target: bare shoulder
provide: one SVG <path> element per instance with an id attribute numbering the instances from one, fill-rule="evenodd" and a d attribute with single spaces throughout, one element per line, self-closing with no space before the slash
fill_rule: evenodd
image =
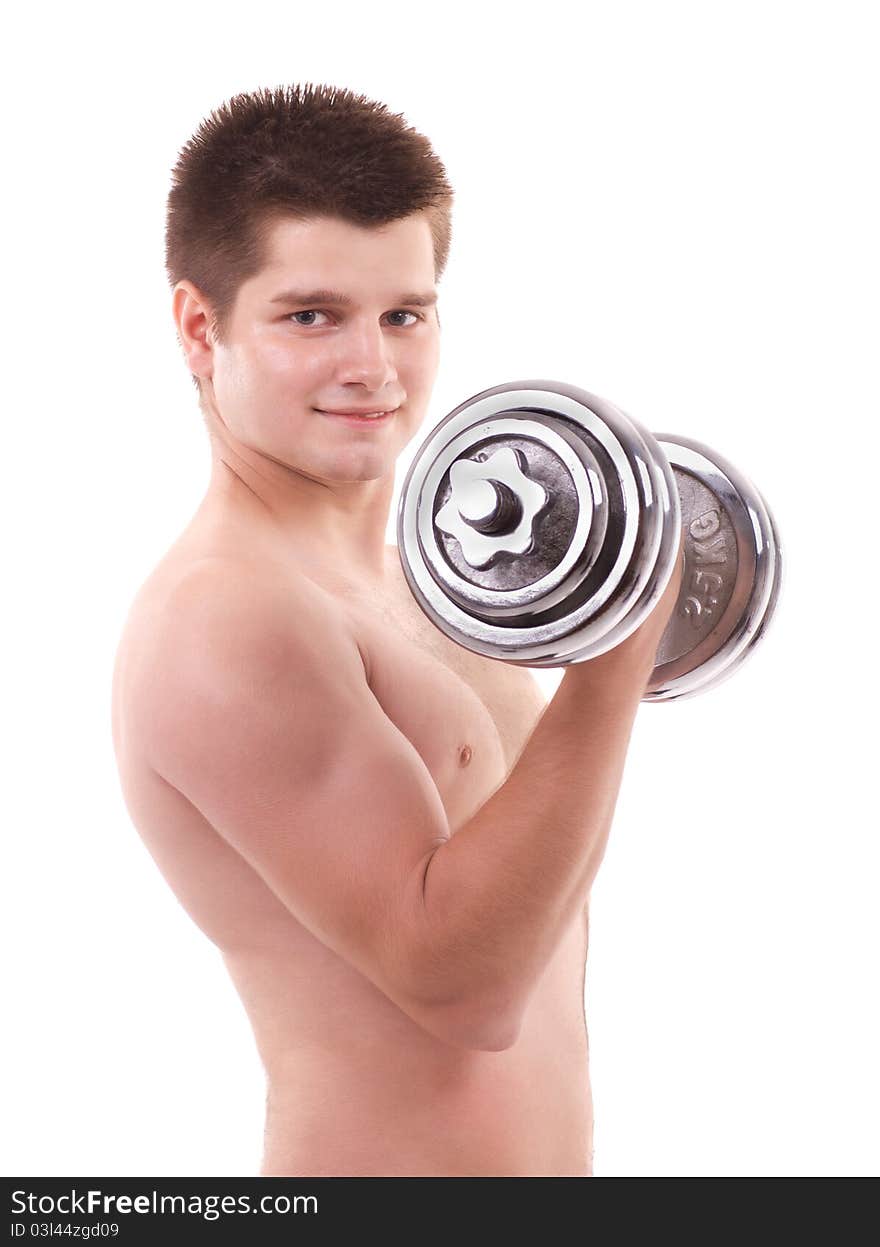
<path id="1" fill-rule="evenodd" d="M 264 662 L 287 662 L 291 645 L 339 657 L 340 648 L 350 651 L 357 644 L 348 615 L 338 601 L 295 567 L 264 558 L 251 560 L 237 555 L 216 554 L 198 560 L 182 570 L 169 587 L 163 613 L 167 639 L 174 643 L 190 640 L 200 651 L 213 640 L 224 639 L 234 648 L 238 642 L 243 650 L 257 648 Z"/>
<path id="2" fill-rule="evenodd" d="M 114 724 L 125 718 L 131 732 L 143 718 L 143 708 L 154 704 L 158 686 L 167 689 L 184 676 L 190 688 L 203 675 L 222 697 L 225 679 L 231 684 L 246 678 L 268 686 L 289 676 L 292 658 L 298 655 L 313 670 L 324 667 L 343 677 L 365 680 L 368 670 L 366 657 L 340 604 L 295 568 L 264 559 L 249 559 L 236 554 L 209 554 L 166 568 L 146 582 L 134 601 L 120 643 L 114 674 Z"/>

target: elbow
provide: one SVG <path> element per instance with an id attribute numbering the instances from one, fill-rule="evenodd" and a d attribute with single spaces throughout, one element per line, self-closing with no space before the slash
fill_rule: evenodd
<path id="1" fill-rule="evenodd" d="M 517 1042 L 523 1023 L 524 1003 L 511 980 L 487 982 L 485 976 L 478 987 L 472 980 L 465 988 L 463 982 L 464 974 L 456 968 L 456 959 L 446 954 L 439 955 L 423 931 L 419 942 L 409 941 L 404 945 L 411 950 L 417 946 L 422 955 L 409 957 L 402 996 L 406 1001 L 406 1011 L 421 1028 L 448 1045 L 471 1051 L 501 1052 L 512 1048 Z M 421 921 L 426 922 L 420 896 L 419 909 Z M 423 952 L 425 948 L 431 948 L 430 957 Z"/>
<path id="2" fill-rule="evenodd" d="M 501 1052 L 512 1048 L 518 1040 L 521 1028 L 521 1023 L 502 1020 L 494 1021 L 490 1026 L 485 1026 L 469 1034 L 467 1045 L 470 1049 L 491 1052 Z"/>
<path id="3" fill-rule="evenodd" d="M 522 1026 L 522 1017 L 509 1010 L 497 1008 L 453 1007 L 448 1005 L 434 1010 L 429 1028 L 434 1035 L 449 1045 L 472 1051 L 501 1052 L 512 1048 L 518 1040 Z"/>

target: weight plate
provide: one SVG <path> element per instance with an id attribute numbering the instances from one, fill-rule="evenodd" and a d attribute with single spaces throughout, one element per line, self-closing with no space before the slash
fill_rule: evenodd
<path id="1" fill-rule="evenodd" d="M 765 501 L 753 484 L 720 454 L 701 443 L 678 435 L 654 434 L 673 468 L 681 503 L 682 523 L 686 530 L 684 576 L 679 600 L 658 648 L 656 665 L 644 701 L 671 700 L 699 694 L 728 678 L 753 650 L 773 616 L 782 581 L 782 550 L 775 522 Z"/>
<path id="2" fill-rule="evenodd" d="M 484 655 L 527 666 L 552 667 L 604 653 L 636 629 L 661 596 L 677 553 L 680 506 L 672 470 L 652 434 L 607 401 L 576 387 L 553 381 L 522 381 L 489 388 L 460 405 L 432 430 L 416 453 L 403 484 L 398 512 L 398 547 L 405 576 L 416 601 L 437 626 L 458 643 Z M 533 481 L 556 479 L 556 503 L 534 517 L 536 538 L 548 524 L 555 541 L 545 550 L 537 542 L 520 552 L 498 545 L 497 554 L 469 538 L 465 545 L 455 538 L 456 516 L 448 507 L 454 488 L 452 469 L 457 462 L 486 463 L 501 450 L 512 450 Z M 496 477 L 495 495 L 462 493 L 460 515 L 485 511 L 489 528 L 503 504 L 503 487 L 516 481 L 513 473 L 506 482 Z M 508 507 L 509 526 L 521 522 L 518 510 Z M 468 466 L 463 477 L 477 479 L 478 470 Z M 571 514 L 571 501 L 577 499 L 578 515 Z"/>

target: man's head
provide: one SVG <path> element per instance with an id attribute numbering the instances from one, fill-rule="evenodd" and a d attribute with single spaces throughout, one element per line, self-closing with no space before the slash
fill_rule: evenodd
<path id="1" fill-rule="evenodd" d="M 368 480 L 384 474 L 424 417 L 439 358 L 439 323 L 434 305 L 416 303 L 411 296 L 432 297 L 449 255 L 452 190 L 429 142 L 380 104 L 337 88 L 304 86 L 235 96 L 206 120 L 178 157 L 168 202 L 165 260 L 178 330 L 209 430 L 325 480 Z M 359 426 L 319 414 L 346 409 L 386 410 L 394 406 L 401 410 L 381 427 Z M 325 290 L 345 296 L 347 303 L 313 296 Z M 280 297 L 290 289 L 310 298 L 291 300 Z"/>

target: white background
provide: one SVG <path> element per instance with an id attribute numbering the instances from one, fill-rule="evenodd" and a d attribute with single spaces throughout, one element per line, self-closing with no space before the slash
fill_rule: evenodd
<path id="1" fill-rule="evenodd" d="M 179 907 L 135 832 L 118 788 L 108 698 L 115 646 L 133 593 L 190 516 L 207 486 L 209 454 L 192 386 L 177 344 L 162 261 L 165 201 L 176 154 L 205 115 L 235 92 L 306 80 L 350 87 L 383 101 L 430 137 L 457 191 L 451 261 L 440 286 L 444 352 L 429 423 L 483 387 L 533 376 L 568 380 L 614 400 L 650 429 L 686 433 L 715 446 L 751 477 L 771 503 L 785 544 L 786 580 L 774 626 L 739 674 L 706 697 L 639 709 L 607 857 L 594 886 L 587 1000 L 595 1107 L 595 1175 L 866 1175 L 880 1171 L 877 990 L 877 575 L 874 563 L 878 437 L 878 47 L 871 4 L 760 3 L 371 5 L 252 3 L 142 10 L 87 5 L 14 10 L 3 67 L 4 165 L 4 671 L 3 1140 L 0 1170 L 9 1175 L 247 1175 L 259 1171 L 264 1083 L 245 1016 L 216 951 Z"/>

